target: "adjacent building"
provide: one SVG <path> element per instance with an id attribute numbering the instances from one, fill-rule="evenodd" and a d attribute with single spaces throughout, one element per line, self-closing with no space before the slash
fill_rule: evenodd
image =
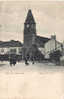
<path id="1" fill-rule="evenodd" d="M 50 54 L 55 52 L 56 51 L 60 51 L 61 53 L 63 49 L 62 44 L 61 42 L 60 44 L 60 42 L 56 40 L 56 35 L 52 35 L 49 41 L 45 43 L 44 50 L 45 48 L 45 58 L 48 58 L 46 59 L 50 58 Z"/>
<path id="2" fill-rule="evenodd" d="M 3 55 L 8 54 L 6 55 L 13 54 L 20 55 L 21 54 L 23 45 L 18 41 L 10 40 L 12 41 L 4 42 L 0 42 L 0 55 Z"/>

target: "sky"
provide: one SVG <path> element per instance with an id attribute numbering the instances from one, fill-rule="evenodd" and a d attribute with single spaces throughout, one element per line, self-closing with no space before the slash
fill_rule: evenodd
<path id="1" fill-rule="evenodd" d="M 36 24 L 36 31 L 37 35 L 43 36 L 46 37 L 52 37 L 50 36 L 56 34 L 57 40 L 61 41 L 62 43 L 64 39 L 64 3 L 62 0 L 61 2 L 55 1 L 40 1 L 32 0 L 34 1 L 29 0 L 31 1 L 0 1 L 0 42 L 1 40 L 4 41 L 14 40 L 18 40 L 22 42 L 23 42 L 23 38 L 24 24 L 28 11 L 30 8 L 32 11 L 32 13 L 34 17 Z"/>

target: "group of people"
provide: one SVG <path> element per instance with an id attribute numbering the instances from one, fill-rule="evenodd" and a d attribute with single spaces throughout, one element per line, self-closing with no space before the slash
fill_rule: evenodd
<path id="1" fill-rule="evenodd" d="M 16 56 L 14 55 L 10 55 L 9 59 L 10 65 L 10 66 L 14 65 L 15 67 L 16 61 L 17 63 Z"/>
<path id="2" fill-rule="evenodd" d="M 25 59 L 25 64 L 28 65 L 29 65 L 27 57 L 25 57 L 24 61 Z M 31 59 L 32 63 L 33 65 L 34 63 L 34 58 Z"/>
<path id="3" fill-rule="evenodd" d="M 14 67 L 17 62 L 16 55 L 10 55 L 9 59 L 10 65 L 11 67 L 13 65 Z M 24 58 L 25 64 L 25 65 L 29 65 L 29 61 L 28 63 L 29 59 L 26 57 Z M 30 61 L 32 62 L 33 65 L 34 63 L 34 59 L 33 57 Z"/>

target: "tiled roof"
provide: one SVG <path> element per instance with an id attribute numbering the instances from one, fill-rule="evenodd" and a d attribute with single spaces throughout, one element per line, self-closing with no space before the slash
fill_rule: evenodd
<path id="1" fill-rule="evenodd" d="M 0 41 L 0 47 L 20 47 L 24 45 L 19 41 L 16 41 L 12 40 L 10 41 L 6 42 L 8 41 L 4 42 L 5 41 Z"/>
<path id="2" fill-rule="evenodd" d="M 36 36 L 36 42 L 39 47 L 44 47 L 44 44 L 50 40 L 50 38 L 43 37 L 39 36 Z"/>

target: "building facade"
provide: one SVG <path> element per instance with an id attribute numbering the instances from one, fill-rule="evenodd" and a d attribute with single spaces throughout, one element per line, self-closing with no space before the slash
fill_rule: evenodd
<path id="1" fill-rule="evenodd" d="M 52 53 L 57 50 L 62 51 L 62 44 L 56 40 L 56 36 L 54 35 L 52 35 L 50 40 L 47 42 L 46 42 L 44 47 L 45 51 L 45 58 L 49 58 L 49 54 Z"/>

